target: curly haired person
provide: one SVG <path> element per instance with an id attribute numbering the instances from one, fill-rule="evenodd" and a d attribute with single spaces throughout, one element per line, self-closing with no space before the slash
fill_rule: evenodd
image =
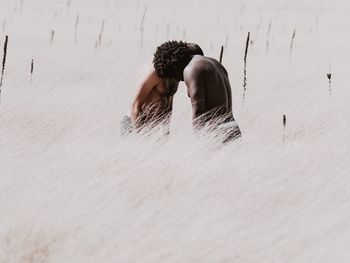
<path id="1" fill-rule="evenodd" d="M 212 124 L 215 130 L 224 133 L 223 142 L 227 142 L 235 139 L 241 136 L 241 132 L 233 116 L 232 109 L 232 101 L 231 88 L 227 71 L 222 64 L 215 59 L 201 55 L 191 53 L 186 42 L 178 41 L 168 41 L 159 46 L 154 54 L 153 64 L 157 75 L 160 79 L 168 79 L 175 82 L 184 81 L 187 87 L 187 92 L 192 104 L 192 113 L 193 125 L 195 129 L 200 129 L 207 124 Z"/>
<path id="2" fill-rule="evenodd" d="M 121 134 L 123 135 L 128 134 L 135 130 L 139 130 L 145 127 L 151 128 L 159 124 L 164 124 L 164 133 L 168 135 L 169 123 L 172 111 L 173 97 L 178 88 L 179 82 L 174 79 L 160 77 L 156 72 L 154 65 L 152 64 L 146 71 L 141 80 L 137 86 L 137 92 L 132 103 L 131 108 L 123 118 L 121 124 Z M 198 45 L 191 43 L 186 43 L 184 47 L 187 51 L 188 54 L 197 55 L 204 55 L 202 50 Z"/>

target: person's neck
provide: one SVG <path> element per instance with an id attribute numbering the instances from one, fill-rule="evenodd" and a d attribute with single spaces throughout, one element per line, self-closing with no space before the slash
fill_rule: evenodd
<path id="1" fill-rule="evenodd" d="M 187 60 L 182 70 L 181 71 L 180 76 L 179 74 L 178 78 L 180 81 L 184 81 L 184 71 L 185 69 L 189 64 L 193 58 L 195 56 L 191 55 Z"/>

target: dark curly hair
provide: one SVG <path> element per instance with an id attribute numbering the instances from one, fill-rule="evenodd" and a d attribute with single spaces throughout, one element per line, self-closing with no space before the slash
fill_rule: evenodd
<path id="1" fill-rule="evenodd" d="M 178 41 L 168 41 L 159 46 L 154 54 L 153 64 L 157 74 L 159 77 L 168 78 L 173 78 L 178 79 L 184 69 L 191 59 L 193 55 L 203 55 L 203 52 L 199 46 L 195 44 Z"/>

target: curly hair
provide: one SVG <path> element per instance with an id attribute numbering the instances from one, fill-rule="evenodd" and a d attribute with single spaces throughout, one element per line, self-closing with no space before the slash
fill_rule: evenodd
<path id="1" fill-rule="evenodd" d="M 157 74 L 159 77 L 170 78 L 176 78 L 183 69 L 184 69 L 191 59 L 191 56 L 197 54 L 203 55 L 203 52 L 198 45 L 194 44 L 189 44 L 185 42 L 179 41 L 168 41 L 159 46 L 154 54 L 153 64 Z"/>

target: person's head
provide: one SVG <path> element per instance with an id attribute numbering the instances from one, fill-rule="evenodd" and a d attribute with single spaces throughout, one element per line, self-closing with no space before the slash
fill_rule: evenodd
<path id="1" fill-rule="evenodd" d="M 159 77 L 166 78 L 175 79 L 179 81 L 183 79 L 183 71 L 190 61 L 193 55 L 203 55 L 203 52 L 199 46 L 195 44 L 178 41 L 168 41 L 159 46 L 154 54 L 153 64 L 157 74 Z"/>
<path id="2" fill-rule="evenodd" d="M 194 43 L 186 43 L 191 52 L 192 55 L 200 55 L 204 56 L 204 52 L 203 51 L 200 47 L 200 46 Z"/>

